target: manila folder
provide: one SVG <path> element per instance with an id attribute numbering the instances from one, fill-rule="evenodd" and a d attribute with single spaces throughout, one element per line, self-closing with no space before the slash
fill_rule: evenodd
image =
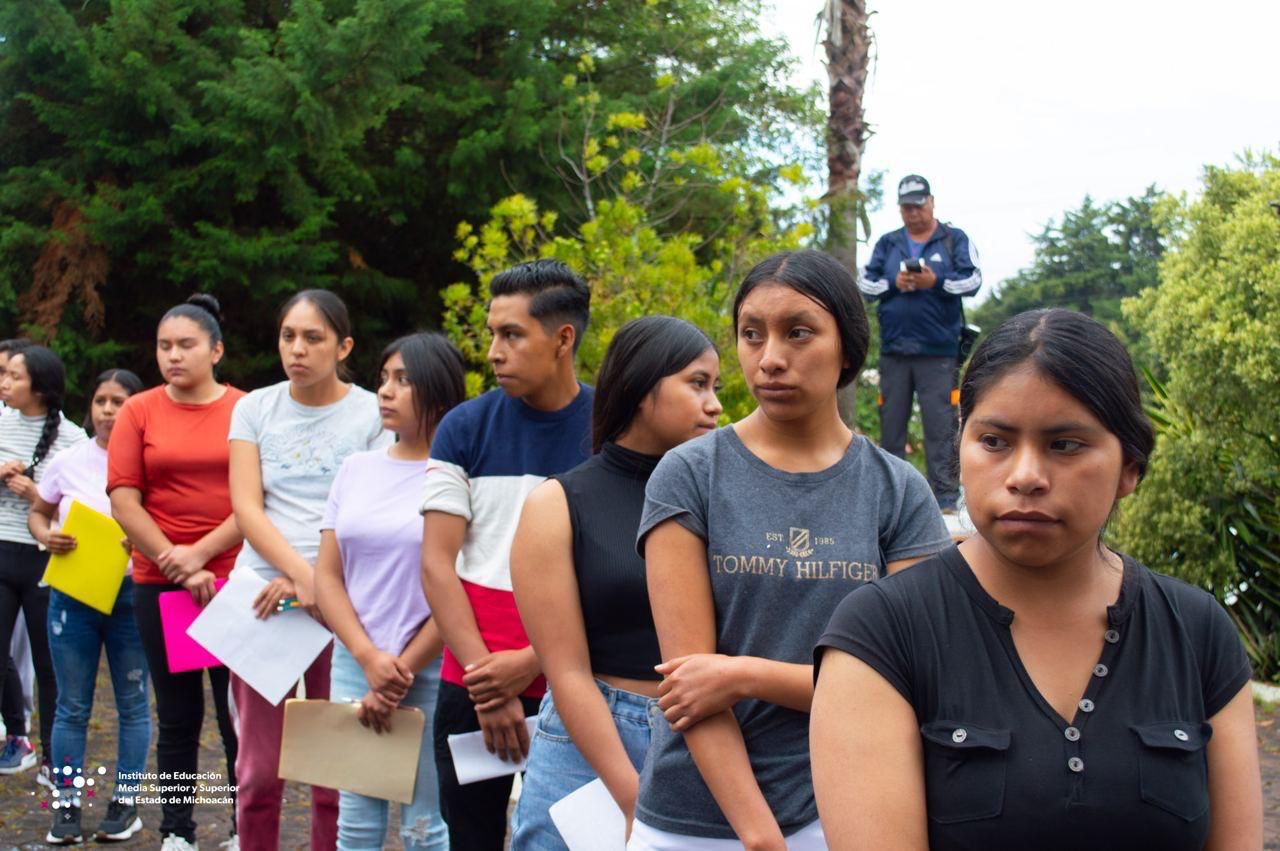
<path id="1" fill-rule="evenodd" d="M 426 717 L 416 709 L 396 709 L 391 718 L 391 731 L 379 734 L 361 725 L 357 718 L 358 703 L 291 699 L 285 702 L 284 727 L 280 755 L 279 778 L 348 791 L 379 799 L 408 803 L 412 802 Z"/>

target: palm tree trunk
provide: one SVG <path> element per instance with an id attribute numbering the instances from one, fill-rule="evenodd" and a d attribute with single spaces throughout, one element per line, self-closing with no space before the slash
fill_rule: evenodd
<path id="1" fill-rule="evenodd" d="M 859 222 L 865 220 L 864 200 L 858 189 L 863 153 L 868 135 L 863 109 L 863 101 L 868 73 L 870 38 L 866 0 L 827 0 L 823 15 L 824 45 L 827 58 L 829 107 L 827 128 L 828 170 L 828 191 L 825 198 L 829 211 L 828 251 L 856 276 Z M 852 383 L 840 393 L 841 416 L 851 427 L 855 426 L 855 387 Z"/>
<path id="2" fill-rule="evenodd" d="M 827 56 L 829 107 L 827 134 L 829 177 L 827 199 L 831 208 L 830 251 L 852 269 L 856 263 L 856 250 L 861 201 L 858 189 L 863 154 L 868 134 L 863 111 L 863 101 L 868 73 L 870 34 L 865 0 L 827 0 L 824 47 Z"/>

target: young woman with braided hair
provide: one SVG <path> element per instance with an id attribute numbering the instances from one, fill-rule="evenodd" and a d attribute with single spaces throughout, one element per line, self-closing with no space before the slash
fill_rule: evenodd
<path id="1" fill-rule="evenodd" d="M 24 614 L 35 666 L 39 708 L 42 763 L 40 776 L 50 787 L 50 748 L 57 689 L 46 631 L 49 589 L 39 584 L 48 558 L 29 531 L 26 520 L 31 503 L 37 496 L 36 484 L 43 476 L 47 458 L 87 438 L 83 430 L 63 417 L 61 411 L 65 389 L 65 370 L 59 357 L 47 347 L 31 345 L 12 355 L 0 380 L 0 393 L 15 413 L 0 419 L 0 513 L 0 672 L 7 670 L 10 640 L 19 608 Z M 7 741 L 6 747 L 31 750 L 31 745 L 24 739 Z"/>

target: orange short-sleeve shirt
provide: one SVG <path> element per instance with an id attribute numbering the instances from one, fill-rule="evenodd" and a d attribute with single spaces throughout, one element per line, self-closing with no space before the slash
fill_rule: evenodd
<path id="1" fill-rule="evenodd" d="M 208 404 L 189 404 L 172 401 L 162 385 L 130 397 L 118 415 L 108 446 L 107 493 L 121 486 L 141 490 L 143 506 L 172 543 L 190 545 L 221 524 L 232 512 L 229 485 L 229 456 L 228 435 L 233 407 L 245 392 L 229 386 L 220 398 Z M 135 583 L 158 584 L 169 583 L 154 563 L 136 549 L 133 558 L 133 579 Z M 242 545 L 238 543 L 205 565 L 217 577 L 227 577 Z"/>

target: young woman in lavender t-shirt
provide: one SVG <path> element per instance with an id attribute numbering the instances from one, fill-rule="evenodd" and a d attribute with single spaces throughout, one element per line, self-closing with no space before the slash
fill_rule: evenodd
<path id="1" fill-rule="evenodd" d="M 320 550 L 315 569 L 317 598 L 325 619 L 338 637 L 332 659 L 330 696 L 333 701 L 358 700 L 361 722 L 379 732 L 390 728 L 392 711 L 401 706 L 429 713 L 436 704 L 442 643 L 422 590 L 419 570 L 423 525 L 414 503 L 403 495 L 422 491 L 432 436 L 443 415 L 465 397 L 462 355 L 439 333 L 418 333 L 394 341 L 382 354 L 377 398 L 383 426 L 399 438 L 392 447 L 348 455 L 333 482 L 322 524 Z M 440 812 L 432 747 L 424 746 L 420 751 L 413 802 L 401 806 L 401 838 L 406 849 L 447 849 L 449 836 Z M 339 803 L 338 849 L 383 847 L 388 820 L 388 802 L 342 790 Z"/>

